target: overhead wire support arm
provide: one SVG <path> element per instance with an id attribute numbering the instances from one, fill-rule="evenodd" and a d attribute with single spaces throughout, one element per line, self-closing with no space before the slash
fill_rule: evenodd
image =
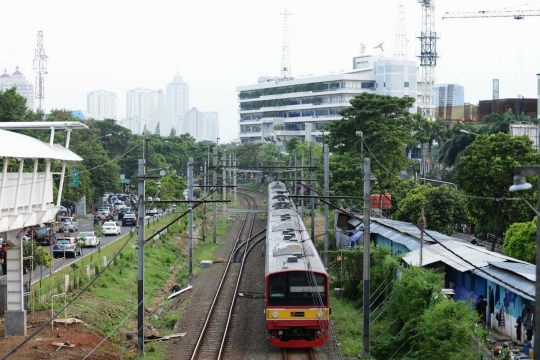
<path id="1" fill-rule="evenodd" d="M 523 20 L 527 16 L 540 16 L 540 10 L 509 10 L 505 11 L 488 11 L 466 12 L 446 12 L 441 19 L 473 18 L 483 18 L 506 17 L 512 17 L 517 20 Z"/>

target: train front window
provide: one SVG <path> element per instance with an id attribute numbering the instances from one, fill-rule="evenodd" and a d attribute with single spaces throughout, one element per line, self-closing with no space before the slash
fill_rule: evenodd
<path id="1" fill-rule="evenodd" d="M 324 275 L 304 272 L 291 272 L 286 274 L 278 274 L 270 276 L 269 285 L 269 297 L 268 301 L 270 306 L 314 306 L 327 305 L 326 292 L 326 279 Z"/>

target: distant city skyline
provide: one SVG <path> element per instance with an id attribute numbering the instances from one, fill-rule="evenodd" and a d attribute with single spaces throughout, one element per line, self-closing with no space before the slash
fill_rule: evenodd
<path id="1" fill-rule="evenodd" d="M 43 43 L 48 57 L 48 73 L 45 77 L 45 109 L 86 109 L 86 92 L 102 89 L 117 93 L 118 119 L 125 117 L 126 90 L 142 87 L 162 91 L 178 69 L 190 87 L 189 102 L 201 109 L 218 111 L 220 115 L 220 138 L 226 142 L 238 137 L 238 105 L 236 87 L 248 85 L 261 75 L 280 75 L 283 25 L 280 13 L 286 8 L 292 15 L 289 19 L 289 32 L 292 76 L 297 78 L 311 74 L 322 74 L 351 69 L 350 59 L 360 54 L 360 45 L 365 44 L 367 53 L 375 54 L 373 47 L 383 42 L 386 56 L 394 53 L 398 0 L 376 2 L 336 0 L 328 7 L 326 3 L 301 0 L 282 2 L 235 0 L 228 1 L 204 0 L 195 2 L 158 0 L 150 7 L 143 3 L 124 0 L 85 2 L 56 0 L 53 6 L 43 1 L 29 0 L 25 2 L 5 0 L 2 11 L 7 14 L 25 14 L 21 16 L 6 16 L 0 24 L 0 33 L 11 35 L 0 38 L 3 57 L 2 66 L 11 74 L 18 64 L 29 83 L 34 83 L 33 62 L 37 30 L 43 30 Z M 506 0 L 456 0 L 451 2 L 438 1 L 435 13 L 437 33 L 442 35 L 437 44 L 439 56 L 435 76 L 435 83 L 458 83 L 466 88 L 465 101 L 471 103 L 492 98 L 492 79 L 500 79 L 500 98 L 511 98 L 520 94 L 529 98 L 536 97 L 536 74 L 540 72 L 540 49 L 534 46 L 540 23 L 535 17 L 517 21 L 511 18 L 442 20 L 443 12 L 492 10 L 505 8 L 534 10 L 538 5 L 515 6 Z M 421 30 L 421 6 L 415 1 L 406 1 L 405 6 L 409 60 L 416 60 L 421 44 L 415 37 Z M 331 31 L 320 26 L 320 19 L 341 19 L 332 23 Z M 494 54 L 501 44 L 507 44 L 505 51 Z M 96 18 L 100 18 L 100 26 L 95 26 Z M 83 11 L 85 16 L 72 16 Z M 180 12 L 183 20 L 177 21 Z"/>
<path id="2" fill-rule="evenodd" d="M 89 113 L 98 115 L 107 118 L 111 119 L 118 120 L 117 115 L 117 94 L 106 90 L 100 89 L 100 90 L 89 92 L 87 94 L 87 110 Z"/>

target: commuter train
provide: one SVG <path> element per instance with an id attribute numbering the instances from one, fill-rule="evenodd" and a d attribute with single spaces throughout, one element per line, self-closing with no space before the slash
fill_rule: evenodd
<path id="1" fill-rule="evenodd" d="M 282 182 L 273 182 L 269 184 L 268 197 L 268 218 L 265 253 L 266 310 L 265 310 L 267 334 L 270 344 L 277 347 L 286 348 L 305 348 L 321 346 L 328 340 L 328 324 L 331 311 L 329 305 L 329 277 L 313 243 L 294 204 L 289 198 L 288 190 Z"/>

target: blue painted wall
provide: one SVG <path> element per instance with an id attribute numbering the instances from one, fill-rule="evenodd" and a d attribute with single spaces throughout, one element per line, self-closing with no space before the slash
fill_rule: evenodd
<path id="1" fill-rule="evenodd" d="M 401 244 L 395 243 L 389 239 L 384 237 L 379 234 L 372 234 L 372 238 L 376 245 L 379 246 L 388 247 L 392 249 L 392 254 L 401 253 L 407 253 L 411 251 L 411 250 Z"/>

